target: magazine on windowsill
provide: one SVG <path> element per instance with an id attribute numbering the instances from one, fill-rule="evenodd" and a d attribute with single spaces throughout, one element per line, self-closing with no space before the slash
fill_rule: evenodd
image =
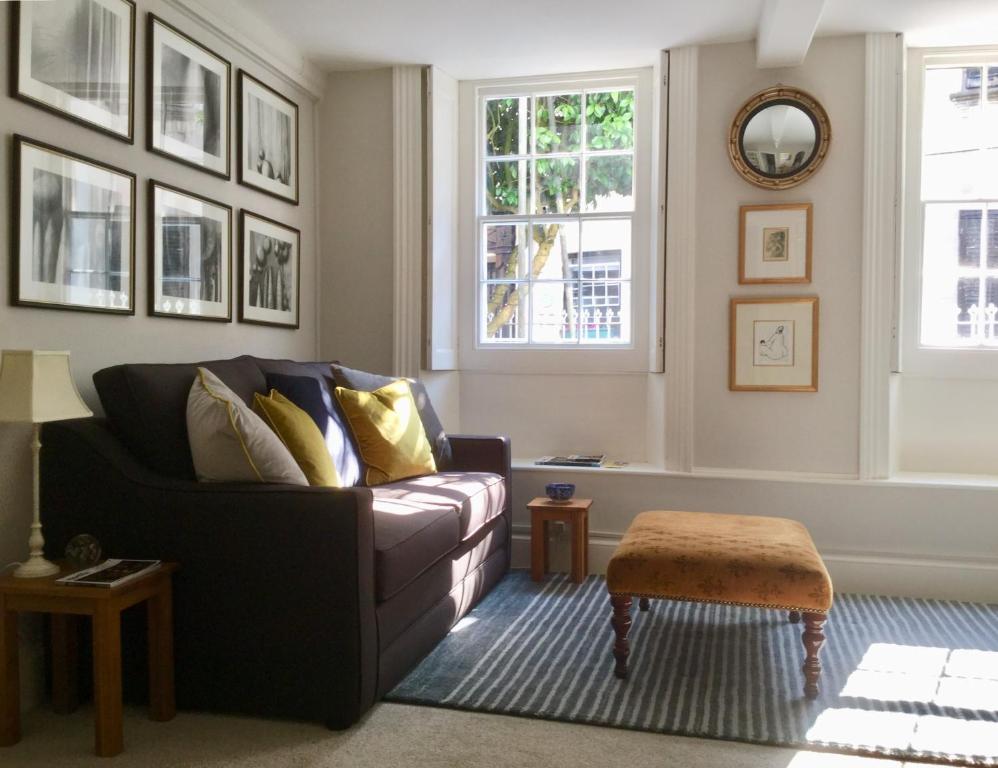
<path id="1" fill-rule="evenodd" d="M 60 584 L 95 587 L 114 588 L 144 576 L 160 568 L 161 560 L 143 560 L 109 559 L 99 565 L 79 571 L 56 580 Z"/>
<path id="2" fill-rule="evenodd" d="M 535 465 L 554 466 L 581 467 L 601 467 L 605 459 L 605 455 L 573 455 L 566 456 L 547 456 L 539 458 L 535 461 Z"/>

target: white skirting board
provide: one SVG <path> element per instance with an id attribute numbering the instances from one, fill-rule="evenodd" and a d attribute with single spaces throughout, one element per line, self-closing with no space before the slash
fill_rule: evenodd
<path id="1" fill-rule="evenodd" d="M 822 556 L 830 573 L 836 591 L 843 592 L 998 603 L 998 560 L 948 560 L 838 552 L 823 552 Z M 588 572 L 603 574 L 619 540 L 618 534 L 596 533 L 590 535 Z M 569 571 L 569 539 L 565 530 L 554 525 L 550 544 L 551 570 Z M 530 568 L 530 526 L 514 525 L 512 553 L 513 568 Z"/>

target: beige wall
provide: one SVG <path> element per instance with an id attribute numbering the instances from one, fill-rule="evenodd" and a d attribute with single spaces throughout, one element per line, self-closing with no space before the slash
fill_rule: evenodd
<path id="1" fill-rule="evenodd" d="M 391 68 L 329 74 L 319 116 L 322 127 L 319 155 L 322 183 L 322 258 L 321 352 L 324 359 L 338 359 L 350 366 L 388 374 L 392 369 L 393 305 L 393 84 Z"/>
<path id="2" fill-rule="evenodd" d="M 160 0 L 141 3 L 137 14 L 135 100 L 136 142 L 131 146 L 11 98 L 5 87 L 0 95 L 0 241 L 6 254 L 10 240 L 12 134 L 19 133 L 136 173 L 136 316 L 130 317 L 11 307 L 8 302 L 10 270 L 5 260 L 0 275 L 0 348 L 38 348 L 71 350 L 74 375 L 86 401 L 97 411 L 98 405 L 91 381 L 93 371 L 121 362 L 182 361 L 229 357 L 245 353 L 313 360 L 317 353 L 315 195 L 314 103 L 308 95 L 282 81 Z M 232 65 L 232 111 L 235 119 L 236 70 L 241 67 L 294 100 L 299 105 L 300 157 L 300 206 L 291 205 L 237 184 L 234 177 L 228 182 L 146 151 L 146 11 L 155 13 L 229 60 Z M 226 324 L 157 318 L 147 316 L 147 182 L 151 178 L 202 194 L 234 207 L 234 260 L 239 210 L 243 207 L 301 229 L 301 330 L 293 331 L 234 323 Z M 23 428 L 0 424 L 0 566 L 25 557 L 30 511 L 30 463 L 27 432 Z M 10 2 L 0 9 L 0 40 L 10 41 Z M 0 83 L 9 82 L 9 56 L 0 56 Z M 231 148 L 235 164 L 236 122 L 234 118 Z"/>
<path id="3" fill-rule="evenodd" d="M 695 404 L 694 465 L 708 467 L 856 474 L 858 466 L 859 372 L 864 109 L 864 42 L 861 36 L 815 40 L 802 67 L 773 70 L 756 70 L 753 42 L 700 47 L 697 185 Z M 788 191 L 767 191 L 750 185 L 733 172 L 725 146 L 731 120 L 749 95 L 778 83 L 799 87 L 813 94 L 825 107 L 833 129 L 830 150 L 823 168 L 810 180 Z M 804 294 L 820 296 L 819 388 L 817 393 L 773 393 L 728 391 L 728 303 L 731 296 L 783 296 Z M 813 280 L 809 286 L 739 286 L 737 280 L 738 206 L 750 204 L 813 202 Z"/>

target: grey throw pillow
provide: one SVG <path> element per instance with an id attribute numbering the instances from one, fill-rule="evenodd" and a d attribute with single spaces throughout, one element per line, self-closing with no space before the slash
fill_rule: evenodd
<path id="1" fill-rule="evenodd" d="M 425 433 L 430 444 L 438 471 L 446 471 L 452 465 L 452 454 L 450 444 L 439 418 L 434 409 L 423 384 L 417 380 L 408 379 Z M 334 362 L 331 366 L 334 382 L 338 386 L 358 391 L 370 392 L 396 381 L 399 377 L 386 376 L 349 368 Z"/>

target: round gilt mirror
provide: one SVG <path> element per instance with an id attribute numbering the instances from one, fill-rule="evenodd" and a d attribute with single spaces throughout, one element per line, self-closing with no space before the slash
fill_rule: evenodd
<path id="1" fill-rule="evenodd" d="M 821 104 L 809 94 L 796 88 L 778 86 L 758 92 L 744 104 L 734 119 L 729 134 L 728 148 L 731 162 L 740 175 L 752 184 L 769 189 L 784 189 L 796 186 L 812 176 L 822 164 L 828 151 L 831 133 L 827 114 Z"/>

